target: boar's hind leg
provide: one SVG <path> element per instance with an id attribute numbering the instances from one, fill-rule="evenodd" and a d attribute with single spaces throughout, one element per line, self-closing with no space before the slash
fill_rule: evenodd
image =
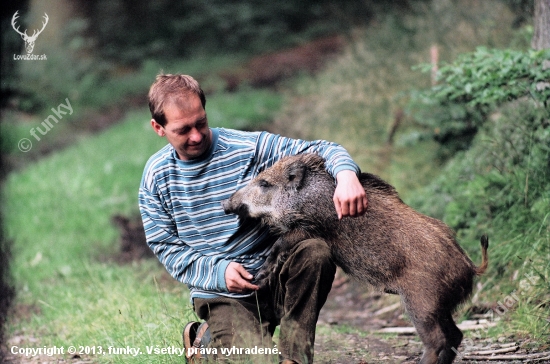
<path id="1" fill-rule="evenodd" d="M 454 349 L 458 352 L 458 347 L 462 339 L 462 334 L 455 324 L 453 320 L 450 312 L 446 313 L 434 313 L 423 318 L 417 317 L 413 320 L 418 333 L 425 347 L 423 355 L 419 364 L 451 364 L 456 355 Z"/>
<path id="2" fill-rule="evenodd" d="M 422 319 L 416 319 L 414 323 L 418 334 L 420 337 L 424 345 L 424 352 L 420 361 L 419 364 L 437 364 L 439 354 L 443 349 L 445 345 L 444 340 L 445 342 L 444 336 L 440 329 L 438 324 L 431 319 L 424 320 Z"/>
<path id="3" fill-rule="evenodd" d="M 462 340 L 463 336 L 462 332 L 458 328 L 455 323 L 450 312 L 448 312 L 440 323 L 442 329 L 445 335 L 447 343 L 445 348 L 440 354 L 438 363 L 443 364 L 452 363 L 458 351 L 458 348 Z"/>

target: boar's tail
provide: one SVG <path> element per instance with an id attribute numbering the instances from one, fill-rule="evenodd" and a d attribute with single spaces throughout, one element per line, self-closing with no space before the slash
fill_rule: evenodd
<path id="1" fill-rule="evenodd" d="M 486 270 L 488 266 L 488 257 L 487 250 L 489 245 L 489 241 L 488 236 L 484 234 L 481 238 L 480 241 L 482 249 L 482 261 L 479 267 L 476 267 L 475 271 L 476 275 L 482 275 Z"/>

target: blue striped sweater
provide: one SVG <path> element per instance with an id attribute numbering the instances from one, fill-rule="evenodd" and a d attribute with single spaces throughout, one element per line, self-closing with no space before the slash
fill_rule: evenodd
<path id="1" fill-rule="evenodd" d="M 168 144 L 149 159 L 145 167 L 139 190 L 139 206 L 145 230 L 147 243 L 167 270 L 175 279 L 188 285 L 192 297 L 211 298 L 216 296 L 243 297 L 248 295 L 228 292 L 225 282 L 225 269 L 232 260 L 241 264 L 253 275 L 258 271 L 269 253 L 273 240 L 267 229 L 259 226 L 245 226 L 236 215 L 226 215 L 221 205 L 222 200 L 229 198 L 231 194 L 243 187 L 260 172 L 285 156 L 308 152 L 317 153 L 326 159 L 328 172 L 335 177 L 338 172 L 345 169 L 359 172 L 359 168 L 353 161 L 345 149 L 337 144 L 325 141 L 306 141 L 287 138 L 265 132 L 245 132 L 220 128 L 212 128 L 212 145 L 205 155 L 199 159 L 187 161 L 180 160 L 172 146 Z"/>

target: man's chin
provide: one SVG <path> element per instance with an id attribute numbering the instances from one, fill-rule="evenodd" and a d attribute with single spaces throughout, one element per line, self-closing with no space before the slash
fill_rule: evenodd
<path id="1" fill-rule="evenodd" d="M 181 159 L 186 160 L 192 160 L 197 159 L 201 157 L 206 153 L 206 149 L 204 148 L 196 148 L 198 149 L 191 148 L 187 148 L 186 150 L 182 152 L 178 152 L 179 155 Z"/>

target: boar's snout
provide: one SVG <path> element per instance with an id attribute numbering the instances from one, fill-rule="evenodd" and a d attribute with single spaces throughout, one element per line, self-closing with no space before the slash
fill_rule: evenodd
<path id="1" fill-rule="evenodd" d="M 234 212 L 233 207 L 231 203 L 230 199 L 226 199 L 221 202 L 221 204 L 223 208 L 225 213 L 228 214 L 232 213 Z"/>
<path id="2" fill-rule="evenodd" d="M 237 214 L 241 217 L 246 217 L 250 214 L 246 205 L 241 203 L 236 203 L 231 197 L 230 199 L 224 200 L 221 203 L 225 213 L 228 214 L 236 213 Z"/>

